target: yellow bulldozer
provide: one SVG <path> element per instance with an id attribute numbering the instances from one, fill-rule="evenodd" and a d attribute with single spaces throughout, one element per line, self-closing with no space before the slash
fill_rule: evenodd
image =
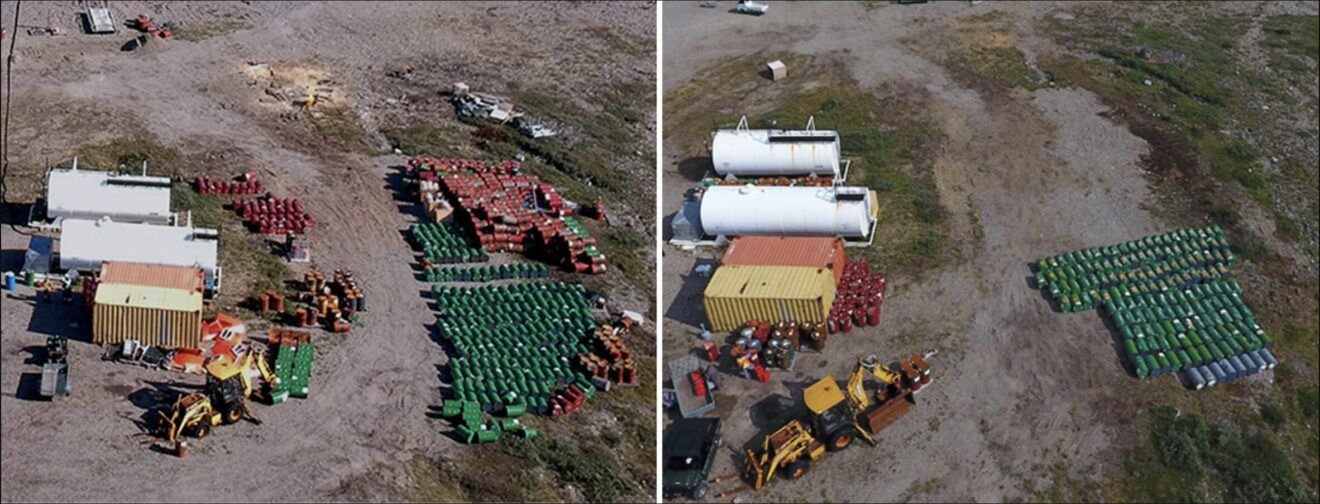
<path id="1" fill-rule="evenodd" d="M 831 374 L 804 389 L 804 400 L 807 411 L 806 418 L 793 419 L 766 437 L 759 451 L 747 450 L 744 473 L 754 489 L 759 490 L 780 471 L 786 471 L 790 479 L 801 478 L 813 462 L 822 459 L 826 453 L 846 449 L 859 437 L 875 446 L 877 433 L 908 412 L 915 402 L 914 394 L 931 383 L 929 364 L 925 361 L 935 353 L 931 352 L 924 356 L 914 355 L 905 361 L 882 365 L 873 355 L 858 359 L 857 367 L 844 388 Z M 866 383 L 868 375 L 880 383 L 873 394 L 867 392 Z M 739 489 L 721 495 L 736 493 Z"/>
<path id="2" fill-rule="evenodd" d="M 168 413 L 161 412 L 157 433 L 172 443 L 184 436 L 205 437 L 213 427 L 237 422 L 245 417 L 259 423 L 248 408 L 246 400 L 265 390 L 258 381 L 258 377 L 268 384 L 274 383 L 275 377 L 267 365 L 264 353 L 251 350 L 241 353 L 242 357 L 235 357 L 236 353 L 227 353 L 210 359 L 205 366 L 208 374 L 206 390 L 188 394 L 178 399 Z"/>

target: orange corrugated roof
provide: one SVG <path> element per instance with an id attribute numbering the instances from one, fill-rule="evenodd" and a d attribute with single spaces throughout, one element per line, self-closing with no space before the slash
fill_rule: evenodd
<path id="1" fill-rule="evenodd" d="M 105 284 L 123 284 L 149 286 L 201 292 L 204 284 L 203 273 L 200 269 L 183 267 L 116 262 L 104 262 L 102 267 L 98 282 Z"/>
<path id="2" fill-rule="evenodd" d="M 766 236 L 745 236 L 732 239 L 721 262 L 726 265 L 797 266 L 818 268 L 823 267 L 833 268 L 837 264 L 841 267 L 843 260 L 839 239 L 834 237 Z"/>

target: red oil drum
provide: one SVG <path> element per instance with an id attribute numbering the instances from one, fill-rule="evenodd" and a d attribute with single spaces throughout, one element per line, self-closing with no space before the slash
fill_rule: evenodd
<path id="1" fill-rule="evenodd" d="M 867 324 L 873 327 L 878 326 L 880 317 L 881 310 L 879 305 L 870 305 L 866 310 L 867 320 Z"/>

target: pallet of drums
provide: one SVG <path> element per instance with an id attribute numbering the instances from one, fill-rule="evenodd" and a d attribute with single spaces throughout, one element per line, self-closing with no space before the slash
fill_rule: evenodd
<path id="1" fill-rule="evenodd" d="M 272 404 L 280 404 L 290 397 L 307 398 L 309 391 L 309 383 L 315 352 L 315 346 L 310 340 L 310 336 L 307 332 L 272 329 L 269 334 L 269 343 L 275 350 L 275 358 L 272 370 L 276 377 L 271 394 Z"/>
<path id="2" fill-rule="evenodd" d="M 576 385 L 580 392 L 595 391 L 590 385 L 590 376 L 573 364 L 579 354 L 591 353 L 590 337 L 595 326 L 581 285 L 552 282 L 516 284 L 503 286 L 458 287 L 436 286 L 432 289 L 440 315 L 436 325 L 439 336 L 454 346 L 450 362 L 454 396 L 462 400 L 475 402 L 488 413 L 498 410 L 503 399 L 511 392 L 525 400 L 530 408 L 541 413 L 553 413 L 556 399 Z"/>
<path id="3" fill-rule="evenodd" d="M 596 240 L 578 220 L 572 217 L 563 217 L 564 226 L 558 233 L 545 240 L 546 255 L 556 262 L 564 264 L 578 273 L 600 274 L 606 272 L 606 257 L 596 245 Z"/>
<path id="4" fill-rule="evenodd" d="M 534 177 L 521 175 L 519 163 L 511 161 L 500 164 L 471 160 L 424 158 L 414 158 L 409 161 L 404 175 L 415 182 L 426 206 L 435 206 L 427 200 L 447 199 L 452 202 L 452 221 L 471 231 L 480 247 L 488 252 L 505 251 L 539 256 L 548 261 L 580 273 L 600 274 L 606 272 L 606 257 L 596 246 L 595 241 L 581 224 L 573 218 L 574 210 L 557 192 L 553 186 Z"/>
<path id="5" fill-rule="evenodd" d="M 489 256 L 483 248 L 473 245 L 470 241 L 454 223 L 449 222 L 443 223 L 423 223 L 411 225 L 410 234 L 414 242 L 420 247 L 427 264 L 438 264 L 480 263 L 489 261 Z"/>
<path id="6" fill-rule="evenodd" d="M 591 376 L 593 383 L 614 384 L 636 386 L 640 384 L 638 375 L 632 353 L 622 336 L 627 333 L 624 326 L 603 325 L 595 330 L 592 337 L 594 353 L 578 354 L 578 363 L 582 369 L 586 369 Z"/>
<path id="7" fill-rule="evenodd" d="M 265 193 L 265 185 L 257 179 L 254 173 L 250 172 L 236 180 L 228 180 L 214 179 L 204 176 L 195 178 L 194 187 L 199 194 L 206 195 L 257 195 Z"/>
<path id="8" fill-rule="evenodd" d="M 881 309 L 887 289 L 887 281 L 882 272 L 871 272 L 869 263 L 862 260 L 846 261 L 844 272 L 837 285 L 835 298 L 826 324 L 830 333 L 849 332 L 854 327 L 875 326 L 879 324 Z"/>
<path id="9" fill-rule="evenodd" d="M 409 159 L 406 163 L 405 170 L 407 175 L 415 177 L 424 172 L 441 173 L 462 172 L 483 173 L 516 174 L 520 173 L 520 163 L 513 160 L 508 160 L 496 163 L 482 160 L 451 158 L 438 158 L 422 156 L 417 156 Z"/>
<path id="10" fill-rule="evenodd" d="M 1035 278 L 1038 288 L 1047 290 L 1063 312 L 1075 312 L 1089 310 L 1119 295 L 1165 291 L 1227 276 L 1229 269 L 1236 261 L 1221 228 L 1214 226 L 1200 229 L 1180 229 L 1172 232 L 1113 245 L 1078 250 L 1038 260 Z"/>
<path id="11" fill-rule="evenodd" d="M 1198 389 L 1274 367 L 1277 363 L 1269 350 L 1273 345 L 1273 340 L 1257 323 L 1251 311 L 1240 298 L 1241 287 L 1232 279 L 1189 286 L 1185 289 L 1153 294 L 1139 294 L 1116 299 L 1106 303 L 1106 311 L 1123 338 L 1125 353 L 1136 375 L 1142 377 L 1185 371 L 1191 386 Z"/>
<path id="12" fill-rule="evenodd" d="M 1229 268 L 1236 262 L 1222 229 L 1216 226 L 1197 229 L 1183 229 L 1114 245 L 1089 248 L 1040 259 L 1035 277 L 1038 287 L 1047 290 L 1063 312 L 1078 312 L 1100 307 L 1122 337 L 1123 354 L 1138 378 L 1183 372 L 1189 386 L 1197 390 L 1273 368 L 1278 363 L 1270 352 L 1274 340 L 1259 324 L 1241 296 L 1242 287 L 1230 277 Z"/>
<path id="13" fill-rule="evenodd" d="M 300 235 L 315 227 L 315 221 L 312 216 L 304 211 L 301 201 L 296 198 L 276 198 L 268 194 L 259 198 L 234 202 L 234 207 L 245 223 L 251 230 L 263 234 L 280 234 L 291 233 Z"/>

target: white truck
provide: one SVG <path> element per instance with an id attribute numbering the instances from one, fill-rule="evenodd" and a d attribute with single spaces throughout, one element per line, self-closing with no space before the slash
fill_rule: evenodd
<path id="1" fill-rule="evenodd" d="M 768 9 L 768 2 L 759 2 L 751 0 L 739 0 L 734 9 L 739 13 L 758 15 L 758 16 L 764 14 Z"/>

